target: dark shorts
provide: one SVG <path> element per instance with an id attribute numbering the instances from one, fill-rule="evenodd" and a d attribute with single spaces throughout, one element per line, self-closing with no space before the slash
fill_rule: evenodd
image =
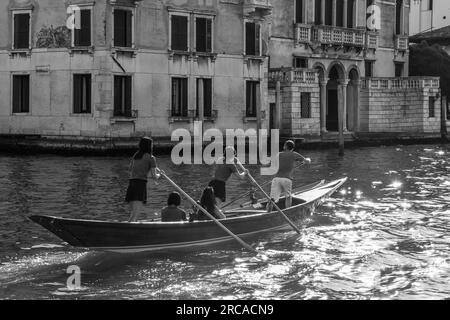
<path id="1" fill-rule="evenodd" d="M 227 201 L 226 200 L 226 184 L 224 181 L 216 180 L 212 180 L 209 184 L 208 186 L 212 187 L 214 190 L 215 197 L 218 198 L 223 202 Z"/>
<path id="2" fill-rule="evenodd" d="M 147 203 L 147 181 L 138 179 L 131 179 L 130 181 L 129 179 L 129 184 L 126 195 L 125 201 L 129 203 L 129 202 L 134 201 L 142 201 L 143 203 Z"/>

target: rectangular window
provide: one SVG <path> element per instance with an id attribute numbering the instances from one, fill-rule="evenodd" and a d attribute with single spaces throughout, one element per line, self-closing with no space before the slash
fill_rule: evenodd
<path id="1" fill-rule="evenodd" d="M 179 51 L 188 51 L 188 16 L 183 16 L 171 15 L 171 49 Z"/>
<path id="2" fill-rule="evenodd" d="M 256 23 L 252 22 L 246 22 L 245 24 L 245 28 L 246 50 L 246 55 L 260 56 L 260 25 Z"/>
<path id="3" fill-rule="evenodd" d="M 79 22 L 75 21 L 75 25 L 79 25 L 79 29 L 75 28 L 74 31 L 73 46 L 78 47 L 91 46 L 91 9 L 81 9 L 78 16 L 76 13 L 75 17 L 79 17 L 80 21 Z"/>
<path id="4" fill-rule="evenodd" d="M 403 29 L 402 26 L 403 21 L 402 17 L 403 13 L 403 0 L 396 0 L 396 23 L 395 25 L 396 35 L 398 35 L 402 34 Z"/>
<path id="5" fill-rule="evenodd" d="M 86 113 L 91 113 L 91 74 L 76 74 L 73 78 L 73 111 L 75 114 Z"/>
<path id="6" fill-rule="evenodd" d="M 303 0 L 295 0 L 295 7 L 296 23 L 304 23 L 303 14 L 304 10 L 303 5 Z"/>
<path id="7" fill-rule="evenodd" d="M 13 113 L 29 113 L 30 89 L 30 75 L 13 75 L 13 95 L 12 99 L 13 109 Z"/>
<path id="8" fill-rule="evenodd" d="M 308 91 L 308 93 L 301 93 L 301 118 L 311 118 L 311 95 Z"/>
<path id="9" fill-rule="evenodd" d="M 354 0 L 348 0 L 347 5 L 347 28 L 354 28 L 354 7 L 355 5 Z"/>
<path id="10" fill-rule="evenodd" d="M 212 52 L 212 19 L 208 18 L 196 18 L 196 51 L 199 52 L 208 52 L 208 53 Z"/>
<path id="11" fill-rule="evenodd" d="M 308 60 L 306 58 L 300 57 L 294 57 L 294 68 L 307 68 L 308 66 Z"/>
<path id="12" fill-rule="evenodd" d="M 132 76 L 114 76 L 114 116 L 121 117 L 132 117 Z"/>
<path id="13" fill-rule="evenodd" d="M 14 40 L 13 49 L 30 49 L 30 17 L 31 17 L 30 13 L 13 13 L 14 25 Z"/>
<path id="14" fill-rule="evenodd" d="M 247 81 L 246 84 L 246 117 L 256 117 L 257 115 L 257 96 L 259 91 L 259 87 L 260 83 L 257 81 Z"/>
<path id="15" fill-rule="evenodd" d="M 333 23 L 333 1 L 325 1 L 325 25 L 331 26 Z"/>
<path id="16" fill-rule="evenodd" d="M 344 19 L 343 15 L 344 13 L 344 0 L 336 0 L 336 26 L 343 27 L 344 27 Z"/>
<path id="17" fill-rule="evenodd" d="M 116 47 L 131 48 L 133 44 L 132 45 L 133 29 L 133 15 L 131 10 L 118 9 L 114 9 L 114 46 Z"/>
<path id="18" fill-rule="evenodd" d="M 403 75 L 403 70 L 404 64 L 402 63 L 395 63 L 395 77 L 402 77 Z"/>
<path id="19" fill-rule="evenodd" d="M 365 77 L 373 77 L 373 68 L 374 62 L 372 61 L 365 61 Z"/>
<path id="20" fill-rule="evenodd" d="M 188 78 L 172 78 L 172 117 L 188 117 Z"/>
<path id="21" fill-rule="evenodd" d="M 315 0 L 315 10 L 314 8 L 315 14 L 315 25 L 321 25 L 322 23 L 322 0 Z"/>
<path id="22" fill-rule="evenodd" d="M 212 117 L 212 80 L 210 79 L 197 79 L 197 106 L 196 115 L 199 116 L 199 105 L 202 98 L 203 104 L 203 111 L 204 109 L 203 116 L 206 117 Z"/>
<path id="23" fill-rule="evenodd" d="M 435 97 L 429 97 L 429 116 L 430 118 L 434 118 L 435 116 Z"/>

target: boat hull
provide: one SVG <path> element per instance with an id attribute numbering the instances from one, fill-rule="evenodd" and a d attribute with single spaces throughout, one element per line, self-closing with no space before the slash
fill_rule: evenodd
<path id="1" fill-rule="evenodd" d="M 55 217 L 37 215 L 29 218 L 39 224 L 74 247 L 88 248 L 94 250 L 117 252 L 123 253 L 128 252 L 181 250 L 192 250 L 204 247 L 228 242 L 234 240 L 213 221 L 163 223 L 159 222 L 143 222 L 133 223 L 67 219 Z M 219 221 L 235 234 L 243 238 L 247 238 L 270 232 L 282 230 L 288 227 L 286 220 L 278 213 L 274 212 L 270 213 L 249 209 L 236 210 L 228 212 L 237 216 Z M 282 211 L 297 224 L 306 217 L 311 215 L 320 203 L 344 183 L 346 179 L 340 179 L 310 190 L 293 194 L 295 202 L 300 203 Z"/>

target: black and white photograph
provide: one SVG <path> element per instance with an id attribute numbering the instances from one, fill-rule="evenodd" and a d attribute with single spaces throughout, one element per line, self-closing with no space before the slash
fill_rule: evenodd
<path id="1" fill-rule="evenodd" d="M 275 302 L 303 303 L 307 300 L 450 300 L 450 0 L 0 0 L 0 300 L 138 300 L 172 302 L 159 314 L 179 318 L 263 319 L 287 311 Z"/>

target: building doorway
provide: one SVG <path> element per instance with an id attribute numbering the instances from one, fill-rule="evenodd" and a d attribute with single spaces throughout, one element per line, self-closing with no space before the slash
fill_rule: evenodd
<path id="1" fill-rule="evenodd" d="M 327 131 L 338 131 L 338 102 L 339 104 L 338 95 L 338 85 L 339 73 L 335 65 L 329 72 L 329 80 L 327 86 L 327 106 L 326 123 L 326 127 Z"/>

